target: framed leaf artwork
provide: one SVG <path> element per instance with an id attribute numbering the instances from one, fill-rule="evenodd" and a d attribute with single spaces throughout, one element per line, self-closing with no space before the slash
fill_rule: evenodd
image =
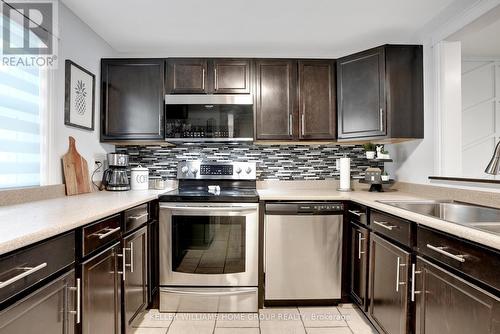
<path id="1" fill-rule="evenodd" d="M 69 60 L 65 60 L 65 118 L 64 123 L 67 125 L 88 130 L 94 130 L 95 108 L 95 75 L 89 71 Z"/>

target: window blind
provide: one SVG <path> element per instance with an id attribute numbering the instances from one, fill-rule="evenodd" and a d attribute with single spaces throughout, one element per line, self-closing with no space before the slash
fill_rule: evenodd
<path id="1" fill-rule="evenodd" d="M 39 68 L 35 67 L 9 66 L 0 65 L 0 188 L 6 188 L 32 186 L 40 185 L 41 157 L 41 141 L 40 126 L 43 97 L 41 95 L 41 76 Z M 12 24 L 10 31 L 12 41 L 22 41 L 22 32 L 19 26 L 12 29 Z M 4 21 L 0 15 L 0 27 Z"/>

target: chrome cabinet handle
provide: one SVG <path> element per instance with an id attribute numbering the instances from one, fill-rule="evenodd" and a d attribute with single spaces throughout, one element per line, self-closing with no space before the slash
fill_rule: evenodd
<path id="1" fill-rule="evenodd" d="M 81 282 L 80 278 L 77 278 L 76 281 L 76 287 L 70 287 L 69 289 L 72 291 L 76 291 L 76 310 L 74 311 L 70 311 L 70 313 L 75 315 L 76 317 L 76 322 L 78 325 L 81 321 L 81 305 L 80 307 L 81 299 Z"/>
<path id="2" fill-rule="evenodd" d="M 134 246 L 133 242 L 130 242 L 130 249 L 129 247 L 130 253 L 130 272 L 133 273 L 134 271 Z"/>
<path id="3" fill-rule="evenodd" d="M 25 271 L 18 275 L 0 283 L 0 289 L 5 287 L 11 284 L 40 270 L 46 267 L 47 263 L 45 262 L 43 263 L 38 265 L 34 267 L 22 267 L 17 269 L 25 270 Z"/>
<path id="4" fill-rule="evenodd" d="M 365 214 L 359 211 L 352 210 L 348 210 L 348 212 L 359 217 L 361 217 L 361 216 Z"/>
<path id="5" fill-rule="evenodd" d="M 403 282 L 400 282 L 400 273 L 401 267 L 405 267 L 407 265 L 402 263 L 401 262 L 401 258 L 399 257 L 397 257 L 397 265 L 396 282 L 396 292 L 399 292 L 399 287 L 400 285 L 404 285 L 407 283 Z"/>
<path id="6" fill-rule="evenodd" d="M 130 216 L 129 219 L 134 220 L 138 220 L 140 219 L 148 216 L 148 213 L 146 213 L 136 216 Z"/>
<path id="7" fill-rule="evenodd" d="M 383 222 L 379 222 L 374 220 L 373 223 L 388 230 L 392 231 L 396 226 L 390 225 L 387 224 L 389 223 Z"/>
<path id="8" fill-rule="evenodd" d="M 217 91 L 218 87 L 218 81 L 217 72 L 217 68 L 218 67 L 214 66 L 214 83 L 215 89 L 213 90 Z"/>
<path id="9" fill-rule="evenodd" d="M 362 233 L 360 232 L 358 232 L 358 259 L 361 259 L 362 254 L 366 253 L 363 251 L 362 250 L 362 241 L 363 241 L 366 239 L 362 237 Z"/>
<path id="10" fill-rule="evenodd" d="M 203 68 L 202 71 L 202 89 L 205 89 L 205 68 Z"/>
<path id="11" fill-rule="evenodd" d="M 120 227 L 118 227 L 113 229 L 109 228 L 106 228 L 98 232 L 91 235 L 92 236 L 96 236 L 100 239 L 103 239 L 116 232 L 120 230 Z M 104 232 L 105 231 L 107 232 Z M 105 233 L 102 233 L 103 232 Z"/>
<path id="12" fill-rule="evenodd" d="M 379 112 L 380 114 L 380 131 L 383 131 L 384 130 L 383 121 L 383 108 L 380 108 Z"/>
<path id="13" fill-rule="evenodd" d="M 301 118 L 301 131 L 303 137 L 305 134 L 305 115 L 306 114 L 302 113 Z"/>
<path id="14" fill-rule="evenodd" d="M 293 134 L 292 129 L 293 119 L 293 115 L 291 114 L 289 114 L 288 127 L 288 132 L 289 136 L 292 136 Z"/>
<path id="15" fill-rule="evenodd" d="M 416 278 L 416 274 L 420 274 L 422 272 L 420 271 L 416 271 L 416 266 L 413 262 L 412 267 L 412 273 L 411 296 L 411 301 L 414 302 L 415 300 L 415 296 L 416 294 L 420 294 L 420 291 L 416 291 L 415 288 L 416 284 L 415 280 Z"/>
<path id="16" fill-rule="evenodd" d="M 122 261 L 122 280 L 125 281 L 126 279 L 126 266 L 127 268 L 126 259 L 126 250 L 128 250 L 129 249 L 125 248 L 126 247 L 122 248 L 122 255 L 121 253 Z"/>
<path id="17" fill-rule="evenodd" d="M 436 252 L 441 254 L 458 261 L 462 263 L 464 263 L 466 260 L 464 255 L 457 255 L 450 253 L 445 250 L 448 247 L 440 246 L 434 246 L 430 244 L 425 245 L 430 249 L 435 251 Z"/>

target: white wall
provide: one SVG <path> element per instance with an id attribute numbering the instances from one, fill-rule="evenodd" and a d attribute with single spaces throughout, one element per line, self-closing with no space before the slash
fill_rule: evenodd
<path id="1" fill-rule="evenodd" d="M 440 87 L 437 62 L 439 61 L 439 52 L 436 52 L 436 45 L 449 36 L 494 8 L 500 4 L 500 0 L 479 0 L 470 5 L 465 0 L 457 1 L 457 9 L 450 15 L 446 17 L 440 17 L 439 21 L 435 20 L 422 30 L 420 37 L 421 41 L 424 46 L 424 106 L 425 130 L 424 139 L 398 144 L 386 145 L 395 160 L 393 164 L 387 164 L 388 169 L 399 181 L 449 187 L 465 188 L 473 190 L 484 190 L 496 192 L 500 192 L 498 185 L 490 185 L 474 183 L 439 181 L 429 181 L 428 176 L 440 175 L 442 167 L 441 162 L 443 156 L 441 138 L 441 128 L 449 125 L 441 125 L 441 116 L 438 95 Z"/>
<path id="2" fill-rule="evenodd" d="M 115 51 L 89 27 L 60 2 L 59 7 L 59 65 L 57 69 L 53 70 L 51 92 L 53 101 L 50 113 L 51 132 L 50 137 L 49 168 L 48 184 L 62 184 L 62 173 L 61 158 L 66 152 L 68 148 L 68 136 L 73 136 L 76 140 L 78 152 L 87 160 L 90 171 L 94 169 L 94 157 L 115 150 L 113 145 L 99 143 L 100 125 L 100 58 L 115 56 Z M 69 59 L 96 75 L 95 100 L 95 131 L 82 130 L 64 125 L 65 63 L 65 59 Z M 96 179 L 101 176 L 96 175 Z"/>

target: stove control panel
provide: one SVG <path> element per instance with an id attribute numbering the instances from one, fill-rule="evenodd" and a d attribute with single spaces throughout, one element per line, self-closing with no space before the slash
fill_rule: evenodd
<path id="1" fill-rule="evenodd" d="M 179 163 L 177 169 L 177 179 L 215 179 L 238 180 L 256 180 L 256 164 L 253 162 L 226 162 L 184 161 Z"/>

